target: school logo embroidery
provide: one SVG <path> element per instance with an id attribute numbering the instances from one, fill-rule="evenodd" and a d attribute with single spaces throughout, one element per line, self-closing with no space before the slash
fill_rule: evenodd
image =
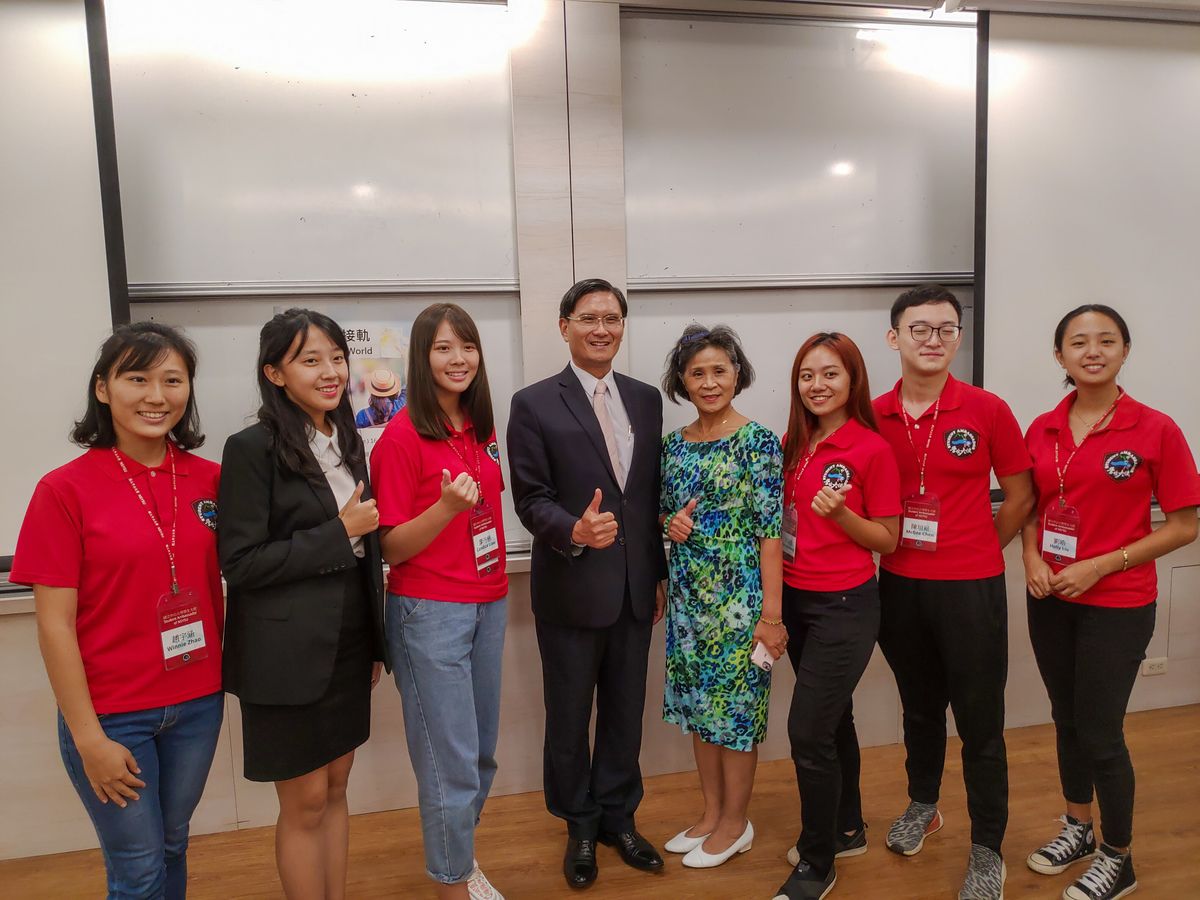
<path id="1" fill-rule="evenodd" d="M 1122 450 L 1110 454 L 1105 457 L 1103 464 L 1105 473 L 1115 482 L 1123 482 L 1132 477 L 1142 463 L 1142 458 L 1131 450 Z"/>
<path id="2" fill-rule="evenodd" d="M 500 464 L 500 457 L 498 445 L 497 441 L 492 441 L 486 446 L 485 450 L 488 456 L 498 465 Z"/>
<path id="3" fill-rule="evenodd" d="M 192 503 L 192 507 L 200 522 L 216 534 L 218 528 L 218 522 L 217 507 L 216 500 L 205 498 L 196 500 Z"/>
<path id="4" fill-rule="evenodd" d="M 979 444 L 979 438 L 978 434 L 969 429 L 960 427 L 946 431 L 944 435 L 945 444 L 947 451 L 957 458 L 964 459 L 975 453 Z"/>
<path id="5" fill-rule="evenodd" d="M 822 476 L 822 484 L 835 490 L 848 486 L 853 478 L 853 471 L 845 462 L 836 461 L 825 465 Z"/>

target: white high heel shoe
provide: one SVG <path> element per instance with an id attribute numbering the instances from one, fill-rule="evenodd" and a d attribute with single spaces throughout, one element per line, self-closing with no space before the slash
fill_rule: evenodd
<path id="1" fill-rule="evenodd" d="M 686 834 L 689 829 L 685 829 L 667 842 L 664 846 L 664 849 L 669 852 L 679 854 L 686 854 L 703 843 L 709 835 L 705 834 L 700 836 L 690 837 Z"/>
<path id="2" fill-rule="evenodd" d="M 689 838 L 688 833 L 690 829 L 684 828 L 681 832 L 665 843 L 661 848 L 668 853 L 689 853 L 708 839 L 708 834 L 702 834 L 696 838 Z"/>
<path id="3" fill-rule="evenodd" d="M 703 849 L 703 841 L 692 849 L 682 860 L 684 866 L 694 868 L 710 868 L 720 866 L 733 856 L 747 851 L 751 849 L 754 834 L 752 824 L 747 820 L 746 828 L 743 833 L 731 846 L 721 853 L 715 855 L 706 853 Z"/>

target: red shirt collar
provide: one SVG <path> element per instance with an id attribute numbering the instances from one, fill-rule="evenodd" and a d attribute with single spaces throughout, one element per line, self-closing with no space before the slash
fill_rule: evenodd
<path id="1" fill-rule="evenodd" d="M 842 449 L 847 449 L 851 447 L 865 429 L 863 425 L 852 417 L 831 435 L 823 441 L 823 445 L 833 446 Z"/>
<path id="2" fill-rule="evenodd" d="M 114 456 L 112 448 L 92 448 L 89 453 L 101 470 L 115 481 L 127 481 L 127 476 Z M 173 446 L 174 453 L 175 471 L 178 476 L 186 476 L 188 471 L 189 454 Z M 146 471 L 148 467 L 122 453 L 121 457 L 128 471 L 128 477 L 135 477 Z M 156 470 L 164 472 L 170 472 L 169 456 Z"/>
<path id="3" fill-rule="evenodd" d="M 963 384 L 951 374 L 948 374 L 947 382 L 944 386 L 939 401 L 932 405 L 920 416 L 931 415 L 934 405 L 938 405 L 939 412 L 961 408 L 963 401 Z M 901 408 L 900 391 L 903 379 L 897 381 L 892 391 L 884 396 L 882 414 L 887 415 L 900 415 Z"/>
<path id="4" fill-rule="evenodd" d="M 1121 397 L 1108 424 L 1097 430 L 1097 432 L 1134 428 L 1139 420 L 1141 404 L 1129 395 L 1121 388 Z M 1045 430 L 1059 432 L 1069 429 L 1068 419 L 1071 406 L 1077 396 L 1077 389 L 1066 396 L 1049 414 L 1045 424 Z"/>

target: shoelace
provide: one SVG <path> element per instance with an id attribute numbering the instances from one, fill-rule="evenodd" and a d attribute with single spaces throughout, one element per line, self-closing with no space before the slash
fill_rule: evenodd
<path id="1" fill-rule="evenodd" d="M 1082 823 L 1078 825 L 1072 825 L 1064 814 L 1055 821 L 1063 822 L 1063 827 L 1059 835 L 1042 850 L 1045 855 L 1065 858 L 1071 855 L 1077 845 L 1082 843 L 1086 825 Z"/>
<path id="2" fill-rule="evenodd" d="M 1121 856 L 1114 858 L 1101 853 L 1095 860 L 1087 872 L 1079 879 L 1079 883 L 1098 895 L 1102 896 L 1110 890 L 1117 880 L 1124 860 Z"/>

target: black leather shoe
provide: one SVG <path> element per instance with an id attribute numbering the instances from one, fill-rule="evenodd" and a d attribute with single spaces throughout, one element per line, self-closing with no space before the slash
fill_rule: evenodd
<path id="1" fill-rule="evenodd" d="M 595 851 L 595 842 L 591 840 L 578 840 L 568 838 L 563 864 L 563 873 L 568 886 L 578 889 L 589 887 L 596 879 L 598 872 Z"/>
<path id="2" fill-rule="evenodd" d="M 616 849 L 625 863 L 634 868 L 646 871 L 662 870 L 664 864 L 662 858 L 653 846 L 635 830 L 621 833 L 600 832 L 599 841 Z"/>

